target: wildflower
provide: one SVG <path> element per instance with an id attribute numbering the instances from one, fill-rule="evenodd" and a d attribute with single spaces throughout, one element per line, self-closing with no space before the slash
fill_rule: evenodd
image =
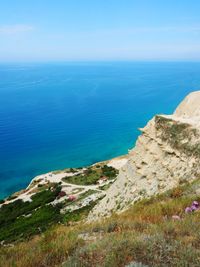
<path id="1" fill-rule="evenodd" d="M 71 195 L 67 198 L 71 201 L 72 201 L 76 200 L 76 196 L 72 195 Z"/>
<path id="2" fill-rule="evenodd" d="M 185 213 L 189 213 L 193 211 L 191 207 L 187 207 L 186 206 Z"/>
<path id="3" fill-rule="evenodd" d="M 199 207 L 199 203 L 197 201 L 193 201 L 192 206 L 194 206 Z"/>
<path id="4" fill-rule="evenodd" d="M 194 205 L 191 206 L 192 211 L 195 211 L 199 209 L 200 208 Z"/>

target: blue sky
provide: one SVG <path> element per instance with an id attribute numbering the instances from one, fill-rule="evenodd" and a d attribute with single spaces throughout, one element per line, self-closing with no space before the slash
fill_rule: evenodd
<path id="1" fill-rule="evenodd" d="M 14 0 L 2 0 L 0 4 L 0 62 L 9 61 L 47 61 L 90 60 L 200 60 L 200 0 L 106 0 Z"/>

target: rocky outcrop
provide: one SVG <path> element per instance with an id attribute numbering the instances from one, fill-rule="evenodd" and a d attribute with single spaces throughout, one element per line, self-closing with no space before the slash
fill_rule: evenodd
<path id="1" fill-rule="evenodd" d="M 110 215 L 113 211 L 119 212 L 127 208 L 130 204 L 147 197 L 163 192 L 176 186 L 180 183 L 187 181 L 192 181 L 198 177 L 200 173 L 200 91 L 189 94 L 176 110 L 173 115 L 157 115 L 143 128 L 134 148 L 129 153 L 127 163 L 122 167 L 116 180 L 108 190 L 106 196 L 97 204 L 89 215 L 88 221 L 99 219 L 97 218 Z"/>

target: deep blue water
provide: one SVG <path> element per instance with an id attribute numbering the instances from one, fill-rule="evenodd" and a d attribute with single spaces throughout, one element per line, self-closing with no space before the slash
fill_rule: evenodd
<path id="1" fill-rule="evenodd" d="M 137 128 L 144 126 L 149 119 L 156 113 L 171 113 L 184 96 L 191 91 L 200 89 L 200 63 L 152 63 L 110 62 L 104 63 L 81 63 L 17 64 L 0 64 L 0 198 L 26 186 L 35 175 L 57 169 L 87 165 L 98 161 L 105 160 L 126 153 L 134 144 L 139 133 Z"/>

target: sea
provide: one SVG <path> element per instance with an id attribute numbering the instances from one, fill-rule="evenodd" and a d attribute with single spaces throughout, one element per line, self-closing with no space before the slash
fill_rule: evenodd
<path id="1" fill-rule="evenodd" d="M 61 62 L 53 62 L 49 63 L 0 63 L 0 198 L 6 197 L 12 193 L 26 187 L 34 176 L 54 170 L 70 167 L 78 167 L 85 166 L 125 154 L 134 146 L 139 133 L 138 127 L 142 127 L 156 114 L 171 114 L 179 103 L 189 92 L 200 89 L 200 63 L 196 62 Z"/>

